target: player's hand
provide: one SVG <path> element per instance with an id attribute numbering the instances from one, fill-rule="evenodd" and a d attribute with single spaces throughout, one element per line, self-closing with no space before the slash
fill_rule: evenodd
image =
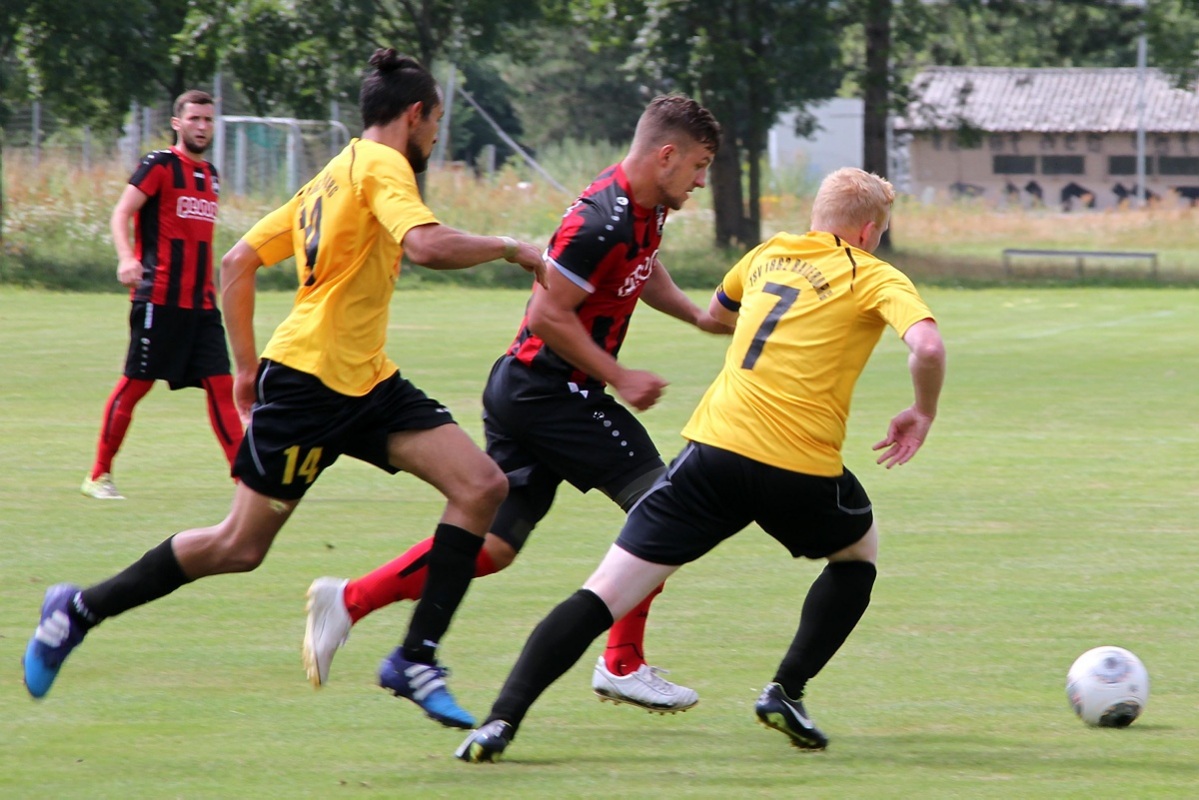
<path id="1" fill-rule="evenodd" d="M 876 451 L 886 448 L 885 452 L 877 458 L 877 463 L 890 468 L 908 462 L 921 447 L 931 427 L 934 418 L 920 413 L 913 407 L 909 407 L 897 415 L 891 420 L 886 438 L 875 444 L 872 449 Z"/>
<path id="2" fill-rule="evenodd" d="M 143 271 L 143 267 L 139 259 L 135 257 L 120 258 L 117 270 L 117 277 L 119 282 L 126 286 L 133 287 L 140 281 Z"/>
<path id="3" fill-rule="evenodd" d="M 534 275 L 537 282 L 544 288 L 549 288 L 548 266 L 539 248 L 527 242 L 518 242 L 517 250 L 514 262 L 518 264 L 524 269 Z"/>
<path id="4" fill-rule="evenodd" d="M 248 427 L 251 409 L 256 399 L 257 365 L 247 370 L 237 370 L 234 376 L 233 396 L 237 410 L 243 426 Z"/>
<path id="5" fill-rule="evenodd" d="M 657 402 L 668 383 L 659 376 L 649 371 L 637 370 L 624 370 L 619 378 L 612 383 L 613 388 L 621 399 L 636 410 L 641 411 L 649 409 Z"/>
<path id="6" fill-rule="evenodd" d="M 697 318 L 694 325 L 702 331 L 709 333 L 723 335 L 731 335 L 734 331 L 735 327 L 724 323 L 711 316 L 708 311 L 702 311 Z"/>

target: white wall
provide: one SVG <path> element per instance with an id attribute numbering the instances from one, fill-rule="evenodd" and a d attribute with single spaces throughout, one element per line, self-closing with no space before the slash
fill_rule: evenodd
<path id="1" fill-rule="evenodd" d="M 772 170 L 787 169 L 805 166 L 808 180 L 818 181 L 829 172 L 844 166 L 861 167 L 863 160 L 863 101 L 856 98 L 834 98 L 811 107 L 819 125 L 810 138 L 800 138 L 794 134 L 794 112 L 785 113 L 768 134 L 768 149 L 769 163 Z"/>

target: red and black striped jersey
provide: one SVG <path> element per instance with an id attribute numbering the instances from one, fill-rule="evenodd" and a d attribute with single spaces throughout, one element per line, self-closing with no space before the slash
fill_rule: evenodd
<path id="1" fill-rule="evenodd" d="M 219 180 L 215 167 L 210 162 L 193 160 L 176 147 L 149 153 L 142 160 L 129 182 L 149 198 L 135 216 L 135 254 L 143 265 L 141 281 L 132 288 L 132 300 L 162 305 L 195 309 L 216 309 L 212 259 L 213 231 L 218 208 Z"/>
<path id="2" fill-rule="evenodd" d="M 640 295 L 656 264 L 666 213 L 666 207 L 643 208 L 634 202 L 628 179 L 618 163 L 604 170 L 567 210 L 560 225 L 551 238 L 546 255 L 557 273 L 590 293 L 576 311 L 581 322 L 595 343 L 615 358 L 618 354 Z M 553 351 L 529 329 L 527 311 L 519 332 L 507 353 L 539 372 L 559 375 L 577 384 L 598 384 L 599 380 L 578 370 Z M 534 292 L 542 291 L 541 286 L 534 286 Z"/>

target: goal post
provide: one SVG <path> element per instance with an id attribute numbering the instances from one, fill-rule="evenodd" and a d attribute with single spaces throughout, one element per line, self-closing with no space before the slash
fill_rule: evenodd
<path id="1" fill-rule="evenodd" d="M 218 115 L 214 139 L 214 162 L 226 185 L 235 195 L 258 194 L 276 195 L 293 193 L 349 142 L 351 136 L 346 126 L 336 119 L 314 120 L 270 116 Z"/>

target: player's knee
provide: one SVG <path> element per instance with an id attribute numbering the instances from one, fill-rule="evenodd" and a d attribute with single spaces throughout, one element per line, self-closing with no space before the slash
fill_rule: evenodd
<path id="1" fill-rule="evenodd" d="M 267 549 L 259 546 L 244 544 L 226 553 L 225 562 L 225 572 L 250 572 L 260 566 L 266 557 Z"/>
<path id="2" fill-rule="evenodd" d="M 484 547 L 495 570 L 500 571 L 511 565 L 517 556 L 517 551 L 507 542 L 494 535 L 488 535 L 485 540 Z"/>
<path id="3" fill-rule="evenodd" d="M 486 474 L 477 477 L 471 490 L 473 500 L 472 504 L 477 507 L 490 509 L 493 514 L 508 496 L 509 486 L 507 476 L 497 467 Z"/>
<path id="4" fill-rule="evenodd" d="M 215 553 L 217 560 L 215 572 L 224 573 L 237 573 L 253 571 L 263 562 L 269 549 L 269 542 L 264 542 L 255 537 L 240 535 L 236 532 L 222 537 Z"/>
<path id="5" fill-rule="evenodd" d="M 861 561 L 877 565 L 878 558 L 879 540 L 877 526 L 872 524 L 866 533 L 855 543 L 829 556 L 828 561 L 833 562 L 840 562 Z"/>

